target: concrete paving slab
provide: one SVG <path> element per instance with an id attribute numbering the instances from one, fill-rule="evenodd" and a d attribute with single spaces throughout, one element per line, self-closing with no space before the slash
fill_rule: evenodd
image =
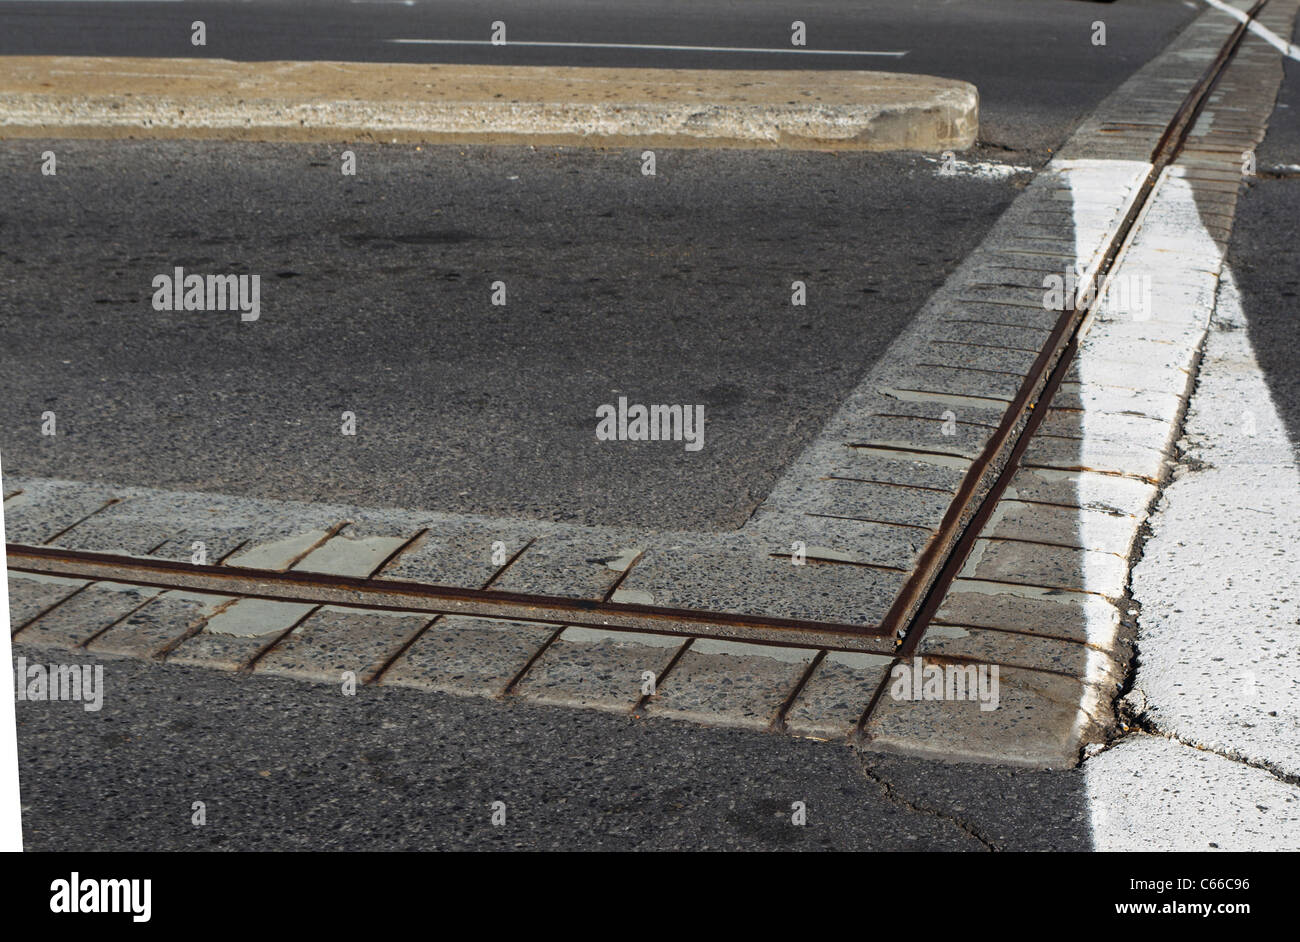
<path id="1" fill-rule="evenodd" d="M 644 696 L 651 693 L 673 658 L 686 642 L 679 636 L 609 631 L 570 626 L 554 641 L 531 667 L 514 690 L 515 695 L 531 700 L 561 705 L 591 707 L 616 711 L 630 711 Z"/>
<path id="2" fill-rule="evenodd" d="M 223 609 L 205 623 L 203 630 L 189 637 L 167 655 L 167 661 L 179 664 L 229 670 L 240 670 L 246 667 L 261 653 L 310 614 L 317 607 L 311 604 L 283 602 L 241 597 L 236 603 Z"/>
<path id="3" fill-rule="evenodd" d="M 0 77 L 5 133 L 93 136 L 208 137 L 260 140 L 346 140 L 368 136 L 397 140 L 625 146 L 634 144 L 927 151 L 964 150 L 976 143 L 979 97 L 974 86 L 962 81 L 896 73 L 702 70 L 663 70 L 522 66 L 476 66 L 338 62 L 239 62 L 217 59 L 7 57 Z"/>
<path id="4" fill-rule="evenodd" d="M 864 748 L 957 761 L 997 763 L 1001 765 L 1064 769 L 1078 764 L 1081 744 L 1102 740 L 1108 725 L 1109 699 L 1090 686 L 1062 675 L 1000 667 L 998 673 L 996 709 L 985 710 L 977 699 L 896 699 L 887 687 L 866 725 Z M 955 666 L 952 662 L 921 658 L 921 671 L 930 666 L 942 670 Z"/>
<path id="5" fill-rule="evenodd" d="M 786 714 L 785 725 L 792 734 L 818 739 L 845 740 L 853 733 L 871 698 L 888 673 L 893 658 L 886 655 L 832 651 L 827 653 L 809 678 Z"/>
<path id="6" fill-rule="evenodd" d="M 1120 612 L 1114 603 L 1102 597 L 1087 593 L 1023 587 L 1008 587 L 1000 584 L 958 579 L 937 611 L 932 624 L 983 627 L 1065 639 L 1090 645 L 1120 657 Z"/>
<path id="7" fill-rule="evenodd" d="M 1300 788 L 1266 772 L 1159 736 L 1131 735 L 1084 763 L 1094 848 L 1103 851 L 1169 851 L 1180 852 L 1233 851 L 1300 851 Z"/>
<path id="8" fill-rule="evenodd" d="M 26 574 L 9 570 L 8 574 L 8 588 L 10 631 L 15 632 L 42 613 L 65 600 L 73 593 L 89 585 L 85 580 L 69 579 L 38 574 Z"/>
<path id="9" fill-rule="evenodd" d="M 351 672 L 355 686 L 367 682 L 431 621 L 424 615 L 348 609 L 324 606 L 309 614 L 288 636 L 260 658 L 254 667 L 255 672 L 296 677 L 336 684 L 345 683 L 344 672 Z"/>
<path id="10" fill-rule="evenodd" d="M 1133 572 L 1133 596 L 1141 603 L 1139 660 L 1130 705 L 1153 729 L 1177 736 L 1180 740 L 1300 776 L 1300 685 L 1295 643 L 1300 619 L 1300 577 L 1290 561 L 1294 555 L 1300 470 L 1286 425 L 1245 331 L 1229 329 L 1245 320 L 1235 283 L 1226 281 L 1214 317 L 1221 327 L 1208 336 L 1198 387 L 1188 411 L 1183 447 L 1191 466 L 1180 465 L 1151 518 L 1152 533 Z"/>
<path id="11" fill-rule="evenodd" d="M 145 658 L 161 656 L 201 627 L 206 622 L 236 601 L 234 597 L 167 591 L 160 594 L 87 644 L 87 649 L 94 653 Z"/>
<path id="12" fill-rule="evenodd" d="M 72 648 L 83 644 L 99 632 L 108 628 L 157 596 L 161 589 L 106 582 L 95 582 L 27 624 L 15 636 L 25 644 L 44 647 Z"/>
<path id="13" fill-rule="evenodd" d="M 413 687 L 450 693 L 498 696 L 558 630 L 558 626 L 473 617 L 445 616 L 432 624 L 385 672 L 379 682 L 386 686 Z"/>
<path id="14" fill-rule="evenodd" d="M 812 649 L 770 647 L 710 639 L 698 639 L 692 643 L 644 709 L 647 715 L 677 718 L 716 725 L 767 728 L 816 655 Z"/>
<path id="15" fill-rule="evenodd" d="M 9 476 L 6 485 L 21 489 L 20 493 L 4 501 L 3 506 L 6 539 L 10 542 L 28 545 L 42 545 L 79 521 L 103 509 L 109 502 L 122 495 L 122 489 L 97 484 L 54 480 L 25 480 Z"/>
<path id="16" fill-rule="evenodd" d="M 1085 590 L 1117 599 L 1123 595 L 1127 577 L 1128 563 L 1125 557 L 1109 552 L 1072 548 L 1013 540 L 981 538 L 977 541 L 959 575 L 964 578 L 1069 590 Z"/>

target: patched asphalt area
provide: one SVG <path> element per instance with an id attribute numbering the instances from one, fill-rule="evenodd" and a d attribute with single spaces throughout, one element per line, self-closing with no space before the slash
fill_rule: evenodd
<path id="1" fill-rule="evenodd" d="M 0 334 L 0 440 L 9 473 L 276 497 L 663 528 L 721 529 L 739 526 L 935 287 L 976 244 L 1026 181 L 937 176 L 935 162 L 915 156 L 659 151 L 655 176 L 643 176 L 639 152 L 355 145 L 359 173 L 344 177 L 337 146 L 23 141 L 0 146 L 0 178 L 11 196 L 0 218 L 0 271 L 9 304 Z M 242 324 L 238 312 L 155 312 L 152 281 L 178 265 L 190 273 L 252 273 L 261 275 L 261 318 Z M 632 403 L 705 406 L 704 449 L 689 453 L 681 442 L 597 442 L 595 409 L 622 396 Z M 41 176 L 41 153 L 52 148 L 58 157 L 58 176 Z M 60 434 L 41 437 L 41 415 L 54 411 Z M 790 304 L 795 280 L 807 283 L 807 306 Z M 357 435 L 340 434 L 344 411 L 356 413 Z M 495 281 L 506 283 L 506 305 L 490 303 Z"/>

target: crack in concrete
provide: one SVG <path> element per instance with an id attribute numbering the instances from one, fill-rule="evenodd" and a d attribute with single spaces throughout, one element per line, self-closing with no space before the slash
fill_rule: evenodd
<path id="1" fill-rule="evenodd" d="M 1300 776 L 1286 771 L 1267 761 L 1255 759 L 1234 750 L 1208 745 L 1186 737 L 1158 725 L 1147 712 L 1143 711 L 1130 717 L 1126 734 L 1108 745 L 1107 750 L 1124 738 L 1135 733 L 1161 737 L 1197 751 L 1209 753 L 1229 761 L 1266 772 L 1281 783 L 1300 787 Z M 1136 691 L 1140 696 L 1141 690 Z"/>

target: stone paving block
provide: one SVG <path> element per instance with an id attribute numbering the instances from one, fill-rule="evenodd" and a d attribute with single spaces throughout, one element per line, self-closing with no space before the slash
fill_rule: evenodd
<path id="1" fill-rule="evenodd" d="M 1042 436 L 1054 436 L 1081 440 L 1088 437 L 1152 448 L 1163 448 L 1170 435 L 1170 426 L 1162 421 L 1145 416 L 1106 412 L 1081 413 L 1071 409 L 1058 409 L 1049 407 L 1036 434 Z"/>
<path id="2" fill-rule="evenodd" d="M 235 602 L 235 597 L 169 591 L 161 593 L 107 631 L 93 639 L 86 647 L 94 653 L 146 658 L 159 656 L 197 630 L 212 617 Z"/>
<path id="3" fill-rule="evenodd" d="M 961 577 L 1016 584 L 1087 591 L 1115 598 L 1122 597 L 1127 574 L 1127 559 L 1115 554 L 1084 549 L 1076 549 L 1010 540 L 992 540 L 983 537 L 977 541 L 960 573 Z"/>
<path id="4" fill-rule="evenodd" d="M 631 534 L 592 528 L 575 528 L 570 531 L 549 534 L 538 538 L 492 583 L 491 590 L 496 591 L 597 600 L 603 600 L 644 549 L 644 539 Z"/>
<path id="5" fill-rule="evenodd" d="M 965 367 L 975 369 L 1027 375 L 1037 356 L 1036 351 L 1003 348 L 999 350 L 989 346 L 962 345 L 951 343 L 931 343 L 925 354 L 926 363 L 955 367 Z"/>
<path id="6" fill-rule="evenodd" d="M 15 637 L 23 643 L 37 646 L 71 648 L 83 644 L 97 633 L 107 628 L 156 596 L 161 590 L 154 588 L 107 582 L 94 582 L 42 616 L 28 623 Z"/>
<path id="7" fill-rule="evenodd" d="M 925 403 L 932 413 L 929 417 L 874 416 L 854 435 L 854 443 L 925 449 L 961 455 L 973 459 L 980 454 L 992 433 L 991 429 L 962 422 L 957 411 L 948 406 Z M 926 391 L 938 386 L 949 385 L 940 379 L 936 384 L 925 385 Z M 946 426 L 945 412 L 959 416 Z M 918 403 L 900 403 L 914 408 Z M 945 434 L 944 428 L 949 428 L 954 434 Z"/>
<path id="8" fill-rule="evenodd" d="M 1084 509 L 1002 500 L 997 505 L 981 533 L 984 537 L 1037 541 L 1127 555 L 1141 522 L 1141 518 Z"/>
<path id="9" fill-rule="evenodd" d="M 184 641 L 166 657 L 169 662 L 227 670 L 239 670 L 245 667 L 260 653 L 297 624 L 315 608 L 314 604 L 285 602 L 248 598 L 241 598 L 209 619 L 201 631 Z"/>
<path id="10" fill-rule="evenodd" d="M 955 495 L 971 462 L 963 457 L 949 458 L 941 455 L 925 456 L 873 447 L 843 447 L 826 469 L 827 476 L 896 484 L 942 491 Z"/>
<path id="11" fill-rule="evenodd" d="M 1175 362 L 1184 369 L 1190 369 L 1197 349 L 1205 332 L 1204 327 L 1198 324 L 1123 320 L 1113 320 L 1093 324 L 1083 342 L 1085 349 L 1104 342 L 1108 349 L 1127 348 L 1130 356 L 1162 348 L 1167 352 L 1159 359 L 1169 362 Z"/>
<path id="12" fill-rule="evenodd" d="M 1161 478 L 1167 455 L 1162 447 L 1144 447 L 1132 443 L 1108 441 L 1093 435 L 1080 439 L 1041 435 L 1035 435 L 1023 454 L 1022 463 L 1027 468 L 1088 471 L 1134 477 L 1157 483 Z"/>
<path id="13" fill-rule="evenodd" d="M 909 365 L 906 370 L 891 371 L 887 378 L 890 384 L 881 391 L 894 390 L 964 397 L 987 401 L 988 406 L 996 407 L 999 403 L 1013 400 L 1024 378 L 1016 375 L 981 373 L 953 367 Z"/>
<path id="14" fill-rule="evenodd" d="M 338 519 L 347 520 L 346 524 L 325 542 L 313 549 L 294 566 L 293 570 L 357 578 L 368 578 L 395 553 L 431 527 L 438 526 L 446 517 L 411 511 L 366 509 L 342 506 L 334 511 Z"/>
<path id="15" fill-rule="evenodd" d="M 923 527 L 928 531 L 938 524 L 952 499 L 951 495 L 938 491 L 920 490 L 892 485 L 839 479 L 818 481 L 814 487 L 818 512 L 833 516 L 895 524 L 905 527 Z"/>
<path id="16" fill-rule="evenodd" d="M 671 717 L 718 725 L 767 728 L 817 653 L 812 649 L 772 647 L 709 639 L 697 639 L 658 686 L 657 694 L 646 706 L 646 715 Z"/>
<path id="17" fill-rule="evenodd" d="M 893 696 L 893 678 L 875 707 L 865 729 L 865 749 L 953 761 L 988 763 L 1034 768 L 1061 769 L 1076 766 L 1083 744 L 1101 740 L 1111 719 L 1103 694 L 1095 687 L 1061 675 L 1010 668 L 998 668 L 997 709 L 984 710 L 978 700 L 900 699 Z M 962 667 L 947 660 L 922 658 L 922 667 Z"/>
<path id="18" fill-rule="evenodd" d="M 124 495 L 129 489 L 106 485 L 65 481 L 27 480 L 10 476 L 6 484 L 12 489 L 22 489 L 20 493 L 3 502 L 6 541 L 26 545 L 42 545 L 80 520 L 102 509 L 109 501 Z"/>
<path id="19" fill-rule="evenodd" d="M 253 672 L 304 678 L 337 684 L 342 684 L 344 672 L 352 671 L 357 685 L 367 682 L 419 632 L 432 621 L 429 615 L 323 606 L 311 614 L 288 636 L 257 661 Z"/>
<path id="20" fill-rule="evenodd" d="M 827 653 L 796 698 L 786 715 L 786 726 L 789 732 L 806 737 L 824 739 L 845 739 L 853 732 L 873 694 L 887 675 L 893 660 L 892 656 L 863 653 L 831 651 Z"/>
<path id="21" fill-rule="evenodd" d="M 1084 644 L 1036 635 L 963 626 L 930 624 L 927 628 L 916 650 L 917 655 L 947 658 L 965 658 L 1004 666 L 1063 673 L 1084 682 L 1105 688 L 1113 695 L 1120 688 L 1127 666 L 1107 653 Z"/>
<path id="22" fill-rule="evenodd" d="M 1098 386 L 1111 386 L 1130 389 L 1162 391 L 1183 391 L 1189 386 L 1190 374 L 1179 358 L 1169 357 L 1153 360 L 1149 357 L 1163 357 L 1168 350 L 1167 344 L 1147 344 L 1135 349 L 1126 344 L 1117 343 L 1103 351 L 1096 347 L 1084 347 L 1066 372 L 1064 381 L 1073 384 L 1087 383 Z M 1122 349 L 1127 351 L 1125 360 L 1118 360 L 1112 354 Z"/>
<path id="23" fill-rule="evenodd" d="M 1161 391 L 1126 389 L 1113 387 L 1062 383 L 1053 400 L 1053 409 L 1077 409 L 1092 412 L 1142 415 L 1171 425 L 1176 421 L 1182 406 L 1182 390 L 1172 391 Z"/>
<path id="24" fill-rule="evenodd" d="M 978 305 L 980 312 L 999 311 L 1004 308 L 1016 311 L 1017 323 L 1021 317 L 1029 318 L 1026 322 L 1050 328 L 1054 325 L 1059 315 L 1059 309 L 1053 310 L 1044 304 L 1045 288 L 1043 284 L 1044 276 L 1040 277 L 1028 286 L 1020 285 L 1010 286 L 1004 285 L 968 284 L 963 286 L 958 297 L 958 304 L 964 311 L 968 305 Z M 1060 221 L 1055 225 L 1062 229 L 1070 224 L 1070 213 L 1066 211 L 1053 216 Z M 1036 214 L 1032 219 L 1041 219 Z"/>
<path id="25" fill-rule="evenodd" d="M 980 322 L 957 313 L 950 313 L 943 325 L 944 330 L 930 339 L 932 345 L 941 341 L 983 345 L 994 348 L 1016 351 L 1036 355 L 1048 338 L 1049 330 L 994 323 Z"/>
<path id="26" fill-rule="evenodd" d="M 847 564 L 793 565 L 789 559 L 770 557 L 769 550 L 747 538 L 721 533 L 717 538 L 667 542 L 651 547 L 630 573 L 610 601 L 634 601 L 641 604 L 732 614 L 765 616 L 868 626 L 879 625 L 906 577 L 901 573 Z"/>
<path id="27" fill-rule="evenodd" d="M 8 571 L 9 622 L 11 633 L 16 631 L 43 612 L 58 604 L 89 583 L 84 580 Z"/>
<path id="28" fill-rule="evenodd" d="M 1061 471 L 1043 468 L 1022 468 L 1016 471 L 1002 499 L 1065 505 L 1133 516 L 1143 516 L 1157 492 L 1155 485 L 1142 480 L 1086 471 Z"/>
<path id="29" fill-rule="evenodd" d="M 330 506 L 260 500 L 203 493 L 132 489 L 121 502 L 111 505 L 68 531 L 56 544 L 77 550 L 150 556 L 176 561 L 215 564 L 241 547 L 245 565 L 266 568 L 283 568 L 279 555 L 262 559 L 272 565 L 258 566 L 257 547 L 287 536 L 314 530 L 316 538 L 341 519 Z"/>
<path id="30" fill-rule="evenodd" d="M 941 423 L 947 421 L 942 408 L 936 408 L 932 402 L 892 399 L 880 399 L 870 411 L 871 417 L 906 418 L 913 417 Z M 988 407 L 972 406 L 965 408 L 952 420 L 959 428 L 968 426 L 989 431 L 997 428 L 1006 410 L 1002 403 Z M 952 437 L 937 430 L 933 434 L 942 439 Z M 1024 357 L 1029 354 L 1017 354 Z"/>
<path id="31" fill-rule="evenodd" d="M 458 521 L 443 519 L 431 523 L 429 530 L 376 574 L 376 578 L 462 588 L 481 589 L 517 554 L 532 540 L 549 531 L 546 526 L 505 521 L 478 520 Z M 494 557 L 503 558 L 502 562 L 494 562 Z"/>
<path id="32" fill-rule="evenodd" d="M 298 529 L 290 535 L 264 541 L 255 540 L 229 557 L 224 564 L 234 568 L 245 568 L 276 571 L 285 571 L 329 539 L 331 535 L 329 528 L 314 529 Z"/>
<path id="33" fill-rule="evenodd" d="M 358 537 L 349 534 L 346 528 L 310 552 L 292 567 L 293 571 L 308 572 L 359 578 L 367 578 L 382 566 L 384 562 L 408 541 L 409 536 L 378 536 Z"/>
<path id="34" fill-rule="evenodd" d="M 1115 604 L 1100 596 L 1086 593 L 1024 587 L 1008 587 L 1000 584 L 957 579 L 932 620 L 932 624 L 990 628 L 1066 639 L 1088 644 L 1119 657 L 1125 656 L 1119 640 L 1120 613 Z"/>
<path id="35" fill-rule="evenodd" d="M 932 531 L 822 515 L 810 512 L 766 516 L 746 528 L 747 532 L 770 538 L 769 551 L 773 556 L 789 560 L 794 556 L 796 542 L 801 543 L 807 559 L 848 562 L 907 571 L 914 567 L 917 558 L 932 537 Z M 816 494 L 809 494 L 809 507 L 815 507 Z M 925 491 L 927 498 L 934 496 L 933 492 Z"/>
<path id="36" fill-rule="evenodd" d="M 1005 408 L 1014 398 L 1014 392 L 1005 394 L 968 378 L 935 375 L 931 380 L 918 374 L 924 373 L 928 375 L 931 371 L 916 367 L 914 376 L 893 376 L 894 384 L 878 386 L 879 393 L 901 402 L 919 402 L 954 410 L 975 407 Z M 854 437 L 855 443 L 897 447 L 918 447 L 909 440 L 896 440 L 883 436 L 878 440 L 869 434 Z M 964 448 L 950 448 L 945 453 L 963 454 Z M 929 449 L 935 447 L 927 441 L 922 447 Z"/>
<path id="37" fill-rule="evenodd" d="M 379 681 L 382 685 L 412 687 L 452 693 L 497 697 L 555 632 L 558 626 L 465 616 L 442 616 L 393 663 Z"/>
<path id="38" fill-rule="evenodd" d="M 540 702 L 623 711 L 633 708 L 647 689 L 645 672 L 652 672 L 656 683 L 673 657 L 686 641 L 683 637 L 635 632 L 608 631 L 581 627 L 569 627 L 553 642 L 533 665 L 515 689 L 515 695 Z"/>

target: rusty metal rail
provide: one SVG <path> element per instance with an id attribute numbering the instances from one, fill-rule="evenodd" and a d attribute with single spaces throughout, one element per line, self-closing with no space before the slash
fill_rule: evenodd
<path id="1" fill-rule="evenodd" d="M 1093 299 L 1083 311 L 1067 304 L 994 436 L 972 466 L 945 515 L 938 534 L 887 616 L 883 625 L 900 639 L 895 661 L 912 657 L 939 607 L 993 513 L 1077 354 L 1083 325 L 1088 314 L 1101 303 L 1101 289 L 1133 231 L 1165 169 L 1178 157 L 1190 132 L 1256 16 L 1269 0 L 1257 0 L 1227 39 L 1218 54 L 1186 96 L 1159 138 L 1150 158 L 1152 167 L 1122 221 L 1111 235 L 1101 261 L 1081 295 Z M 886 679 L 875 693 L 859 721 L 858 731 L 861 735 L 885 687 Z"/>
<path id="2" fill-rule="evenodd" d="M 297 571 L 260 570 L 27 545 L 6 544 L 9 570 L 211 594 L 370 609 L 452 615 L 469 615 L 616 630 L 728 638 L 776 645 L 887 653 L 893 645 L 880 627 L 692 610 L 444 586 L 397 580 L 352 577 Z"/>

